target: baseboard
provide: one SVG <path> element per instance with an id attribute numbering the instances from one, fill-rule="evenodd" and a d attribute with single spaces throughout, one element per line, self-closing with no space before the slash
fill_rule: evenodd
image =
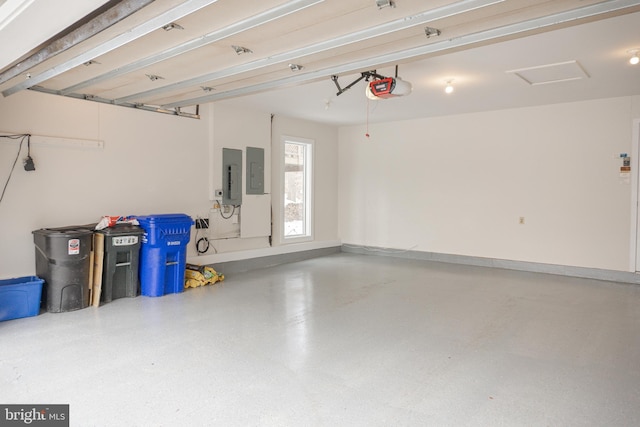
<path id="1" fill-rule="evenodd" d="M 420 251 L 407 251 L 347 244 L 342 244 L 342 252 L 410 259 L 487 267 L 558 275 L 624 283 L 640 284 L 640 275 L 630 272 L 591 268 L 558 265 L 541 263 L 498 259 Z"/>
<path id="2" fill-rule="evenodd" d="M 401 258 L 417 260 L 487 267 L 574 277 L 633 284 L 640 284 L 640 275 L 631 272 L 530 262 L 479 257 L 471 256 L 407 250 L 397 250 L 388 248 L 374 247 L 346 244 L 341 244 L 337 242 L 317 242 L 310 244 L 303 244 L 224 254 L 219 254 L 215 256 L 190 258 L 188 262 L 203 265 L 209 265 L 224 274 L 233 274 L 330 255 L 341 252 Z"/>
<path id="3" fill-rule="evenodd" d="M 340 247 L 342 243 L 338 240 L 329 240 L 325 241 L 314 241 L 272 246 L 254 249 L 250 249 L 196 256 L 191 256 L 186 259 L 188 263 L 203 265 L 217 264 L 232 261 L 237 261 L 283 254 L 292 253 L 310 250 L 334 247 Z"/>
<path id="4" fill-rule="evenodd" d="M 340 245 L 319 248 L 294 251 L 289 251 L 272 255 L 264 255 L 251 258 L 246 258 L 229 261 L 215 262 L 208 264 L 217 271 L 226 275 L 245 272 L 278 265 L 291 263 L 333 254 L 340 253 L 341 249 Z"/>

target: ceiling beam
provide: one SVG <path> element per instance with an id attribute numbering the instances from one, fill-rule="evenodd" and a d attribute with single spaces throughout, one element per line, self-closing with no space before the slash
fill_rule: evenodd
<path id="1" fill-rule="evenodd" d="M 61 53 L 99 33 L 115 24 L 153 2 L 155 0 L 122 0 L 86 23 L 66 34 L 52 41 L 32 55 L 0 74 L 0 84 L 4 83 L 12 78 Z"/>
<path id="2" fill-rule="evenodd" d="M 293 50 L 229 68 L 149 90 L 133 94 L 116 99 L 116 103 L 150 99 L 160 94 L 194 86 L 243 73 L 256 70 L 280 63 L 286 63 L 305 56 L 310 55 L 392 33 L 416 26 L 423 25 L 429 22 L 464 13 L 505 1 L 506 0 L 463 0 L 451 4 L 422 12 L 418 14 L 402 18 L 379 25 Z"/>
<path id="3" fill-rule="evenodd" d="M 28 79 L 2 92 L 5 97 L 25 89 L 30 88 L 42 82 L 57 76 L 73 68 L 116 49 L 147 34 L 175 21 L 200 9 L 214 3 L 219 0 L 188 0 L 175 7 L 131 29 L 73 58 Z"/>
<path id="4" fill-rule="evenodd" d="M 118 105 L 118 106 L 131 108 L 148 111 L 197 119 L 200 119 L 199 110 L 199 106 L 195 105 L 196 109 L 196 113 L 191 113 L 181 110 L 181 107 L 170 108 L 132 103 L 123 103 Z M 113 100 L 95 96 L 75 94 L 68 94 L 67 97 L 112 105 L 114 104 Z M 58 95 L 57 91 L 38 86 L 34 86 L 29 90 L 50 94 Z"/>
<path id="5" fill-rule="evenodd" d="M 504 38 L 522 35 L 533 31 L 575 22 L 640 6 L 640 0 L 610 0 L 607 1 L 551 15 L 478 32 L 426 45 L 342 65 L 300 74 L 290 77 L 268 82 L 171 103 L 164 104 L 163 108 L 173 108 L 205 103 L 257 93 L 281 87 L 313 82 L 330 76 L 361 71 L 418 58 L 431 54 L 438 53 L 487 42 L 493 42 Z"/>
<path id="6" fill-rule="evenodd" d="M 152 55 L 103 74 L 60 90 L 60 94 L 65 95 L 119 76 L 136 71 L 157 63 L 177 56 L 201 47 L 224 39 L 288 15 L 324 1 L 325 0 L 294 0 L 263 12 L 216 31 L 209 33 L 156 54 Z"/>

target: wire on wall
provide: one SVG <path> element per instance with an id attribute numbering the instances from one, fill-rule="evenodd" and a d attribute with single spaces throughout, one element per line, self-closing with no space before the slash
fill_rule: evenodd
<path id="1" fill-rule="evenodd" d="M 207 237 L 205 237 L 197 238 L 197 232 L 196 235 L 196 250 L 199 255 L 206 253 L 207 253 L 210 247 L 210 243 Z"/>
<path id="2" fill-rule="evenodd" d="M 275 114 L 272 113 L 270 117 L 270 147 L 273 147 L 274 129 L 274 122 Z M 271 206 L 270 233 L 268 237 L 269 245 L 270 247 L 273 246 L 272 236 L 273 236 L 273 203 Z"/>
<path id="3" fill-rule="evenodd" d="M 21 153 L 24 141 L 27 140 L 28 154 L 27 158 L 25 160 L 25 170 L 36 170 L 30 155 L 30 134 L 20 134 L 18 135 L 0 135 L 0 138 L 3 138 L 15 140 L 20 140 L 18 151 L 14 160 L 8 177 L 3 187 L 2 192 L 0 196 L 0 204 L 4 198 L 6 191 Z"/>
<path id="4" fill-rule="evenodd" d="M 218 252 L 212 247 L 209 240 L 207 236 L 199 237 L 200 229 L 196 227 L 196 233 L 194 238 L 196 251 L 199 256 L 208 252 L 210 248 L 213 248 L 216 253 Z M 197 221 L 201 220 L 198 216 Z"/>
<path id="5" fill-rule="evenodd" d="M 232 218 L 236 211 L 236 207 L 237 209 L 238 205 L 232 205 L 233 207 L 233 209 L 228 217 L 223 214 L 223 211 L 222 206 L 230 206 L 228 205 L 224 205 L 218 200 L 216 200 L 217 203 L 220 207 L 220 214 L 223 219 L 228 219 Z"/>

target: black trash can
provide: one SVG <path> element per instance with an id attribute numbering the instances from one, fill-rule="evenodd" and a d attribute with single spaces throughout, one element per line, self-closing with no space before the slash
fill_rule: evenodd
<path id="1" fill-rule="evenodd" d="M 42 299 L 47 311 L 54 313 L 72 311 L 88 307 L 90 294 L 90 281 L 92 237 L 94 231 L 88 226 L 72 226 L 68 227 L 42 229 L 33 231 L 36 256 L 36 275 L 45 281 Z"/>
<path id="2" fill-rule="evenodd" d="M 104 235 L 104 251 L 102 281 L 100 299 L 100 303 L 108 303 L 115 299 L 126 297 L 136 297 L 139 293 L 139 256 L 141 241 L 141 237 L 144 232 L 142 228 L 134 225 L 124 224 L 118 224 L 113 227 L 103 229 L 96 232 Z"/>

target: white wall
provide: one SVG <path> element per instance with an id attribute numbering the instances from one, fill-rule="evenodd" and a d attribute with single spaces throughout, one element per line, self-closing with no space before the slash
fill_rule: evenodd
<path id="1" fill-rule="evenodd" d="M 260 111 L 213 104 L 211 111 L 211 157 L 213 190 L 222 186 L 221 164 L 222 148 L 233 148 L 245 150 L 247 146 L 265 148 L 265 193 L 271 194 L 272 234 L 271 239 L 258 237 L 246 239 L 236 238 L 211 240 L 211 248 L 207 253 L 190 257 L 189 262 L 207 264 L 306 250 L 338 245 L 337 172 L 336 174 L 338 135 L 336 127 L 283 117 L 274 116 L 272 123 L 271 113 Z M 280 139 L 282 135 L 305 137 L 315 141 L 314 169 L 315 173 L 314 188 L 315 200 L 314 241 L 309 243 L 285 246 L 280 238 L 281 230 L 280 226 L 282 179 L 280 164 Z M 243 210 L 246 206 L 241 206 L 241 223 Z M 243 201 L 250 196 L 243 194 Z"/>
<path id="2" fill-rule="evenodd" d="M 42 136 L 104 141 L 104 149 L 34 144 L 30 150 L 36 166 L 35 172 L 24 172 L 21 160 L 27 155 L 24 147 L 0 208 L 0 279 L 33 274 L 35 270 L 32 231 L 36 229 L 97 222 L 102 215 L 119 215 L 185 213 L 194 217 L 207 217 L 212 205 L 210 190 L 221 187 L 221 155 L 223 147 L 242 148 L 249 146 L 265 148 L 265 192 L 272 192 L 273 200 L 279 201 L 279 184 L 272 186 L 271 177 L 280 175 L 271 168 L 271 118 L 269 113 L 212 105 L 200 106 L 201 119 L 197 120 L 25 91 L 0 100 L 0 133 L 28 133 Z M 274 132 L 316 139 L 316 213 L 315 230 L 316 244 L 280 251 L 286 252 L 338 244 L 337 202 L 337 128 L 277 117 L 273 124 Z M 258 251 L 271 249 L 268 238 L 215 240 L 216 251 L 235 253 L 231 258 L 213 254 L 213 250 L 202 256 L 197 256 L 193 239 L 188 248 L 188 261 L 204 264 L 271 254 Z M 0 139 L 0 184 L 4 185 L 19 144 Z"/>
<path id="3" fill-rule="evenodd" d="M 622 152 L 631 153 L 631 122 L 637 108 L 638 97 L 619 98 L 370 125 L 368 140 L 362 126 L 342 127 L 339 134 L 340 214 L 340 235 L 344 243 L 380 247 L 627 271 L 630 267 L 631 217 L 631 185 L 620 178 L 621 159 L 613 157 Z M 519 225 L 519 217 L 525 217 L 525 225 Z"/>
<path id="4" fill-rule="evenodd" d="M 215 188 L 220 188 L 222 180 L 219 169 L 223 147 L 244 149 L 248 146 L 259 147 L 265 146 L 265 191 L 271 194 L 272 231 L 271 242 L 266 238 L 212 240 L 212 248 L 206 253 L 188 258 L 189 262 L 204 264 L 214 264 L 218 263 L 337 246 L 341 244 L 338 235 L 338 178 L 337 173 L 338 131 L 336 127 L 274 115 L 273 122 L 268 112 L 231 107 L 227 105 L 213 104 L 211 112 L 211 147 L 212 181 Z M 282 202 L 281 195 L 283 188 L 280 157 L 281 153 L 281 139 L 282 135 L 299 137 L 315 140 L 314 165 L 314 240 L 310 242 L 285 244 L 281 236 L 280 218 Z"/>
<path id="5" fill-rule="evenodd" d="M 268 195 L 271 191 L 270 174 L 271 169 L 270 140 L 270 113 L 220 106 L 212 103 L 210 116 L 211 124 L 211 154 L 210 177 L 212 185 L 211 190 L 222 189 L 222 156 L 223 148 L 239 149 L 243 151 L 243 163 L 246 158 L 246 147 L 264 148 L 265 173 L 264 190 Z M 246 239 L 236 238 L 211 240 L 211 250 L 204 255 L 226 252 L 269 247 L 269 238 L 265 237 Z M 245 193 L 246 184 L 244 164 L 243 167 L 242 179 L 243 197 L 245 203 L 248 197 Z M 240 207 L 241 219 L 246 209 L 246 205 Z M 199 261 L 209 262 L 205 257 Z M 221 220 L 226 223 L 232 220 Z M 219 212 L 215 216 L 220 219 Z M 264 215 L 269 215 L 268 210 Z M 212 237 L 216 236 L 211 232 Z"/>
<path id="6" fill-rule="evenodd" d="M 32 173 L 24 171 L 21 160 L 27 155 L 24 147 L 0 207 L 0 278 L 34 274 L 35 269 L 32 230 L 44 228 L 96 222 L 104 215 L 152 214 L 177 212 L 195 215 L 201 211 L 208 211 L 208 166 L 207 121 L 196 120 L 75 100 L 32 92 L 23 92 L 0 100 L 0 131 L 6 132 L 104 141 L 104 149 L 82 149 L 59 146 L 33 145 L 31 152 L 36 168 Z M 0 140 L 0 183 L 4 185 L 18 148 L 18 143 Z"/>
<path id="7" fill-rule="evenodd" d="M 92 222 L 104 215 L 180 212 L 203 217 L 212 206 L 208 196 L 218 174 L 216 153 L 223 146 L 242 144 L 265 147 L 266 162 L 274 165 L 266 175 L 265 189 L 273 194 L 273 216 L 280 218 L 281 174 L 277 166 L 282 134 L 315 140 L 315 241 L 352 244 L 629 271 L 631 236 L 631 186 L 619 177 L 620 159 L 613 157 L 622 152 L 631 153 L 631 122 L 640 116 L 639 96 L 370 125 L 368 140 L 363 126 L 337 128 L 275 115 L 272 125 L 269 113 L 203 105 L 201 121 L 28 92 L 0 99 L 0 131 L 104 141 L 104 149 L 82 149 L 59 146 L 33 145 L 32 152 L 37 171 L 28 173 L 22 169 L 23 151 L 0 208 L 0 278 L 34 274 L 34 252 L 31 231 L 40 228 Z M 0 182 L 3 186 L 17 150 L 17 143 L 2 141 L 0 145 Z M 221 250 L 251 252 L 268 246 L 268 239 L 239 239 Z M 273 247 L 283 247 L 278 222 L 274 222 Z M 216 256 L 204 256 L 201 263 L 216 262 Z M 188 254 L 193 262 L 195 254 L 191 243 Z M 520 216 L 525 217 L 525 225 L 517 224 Z"/>

